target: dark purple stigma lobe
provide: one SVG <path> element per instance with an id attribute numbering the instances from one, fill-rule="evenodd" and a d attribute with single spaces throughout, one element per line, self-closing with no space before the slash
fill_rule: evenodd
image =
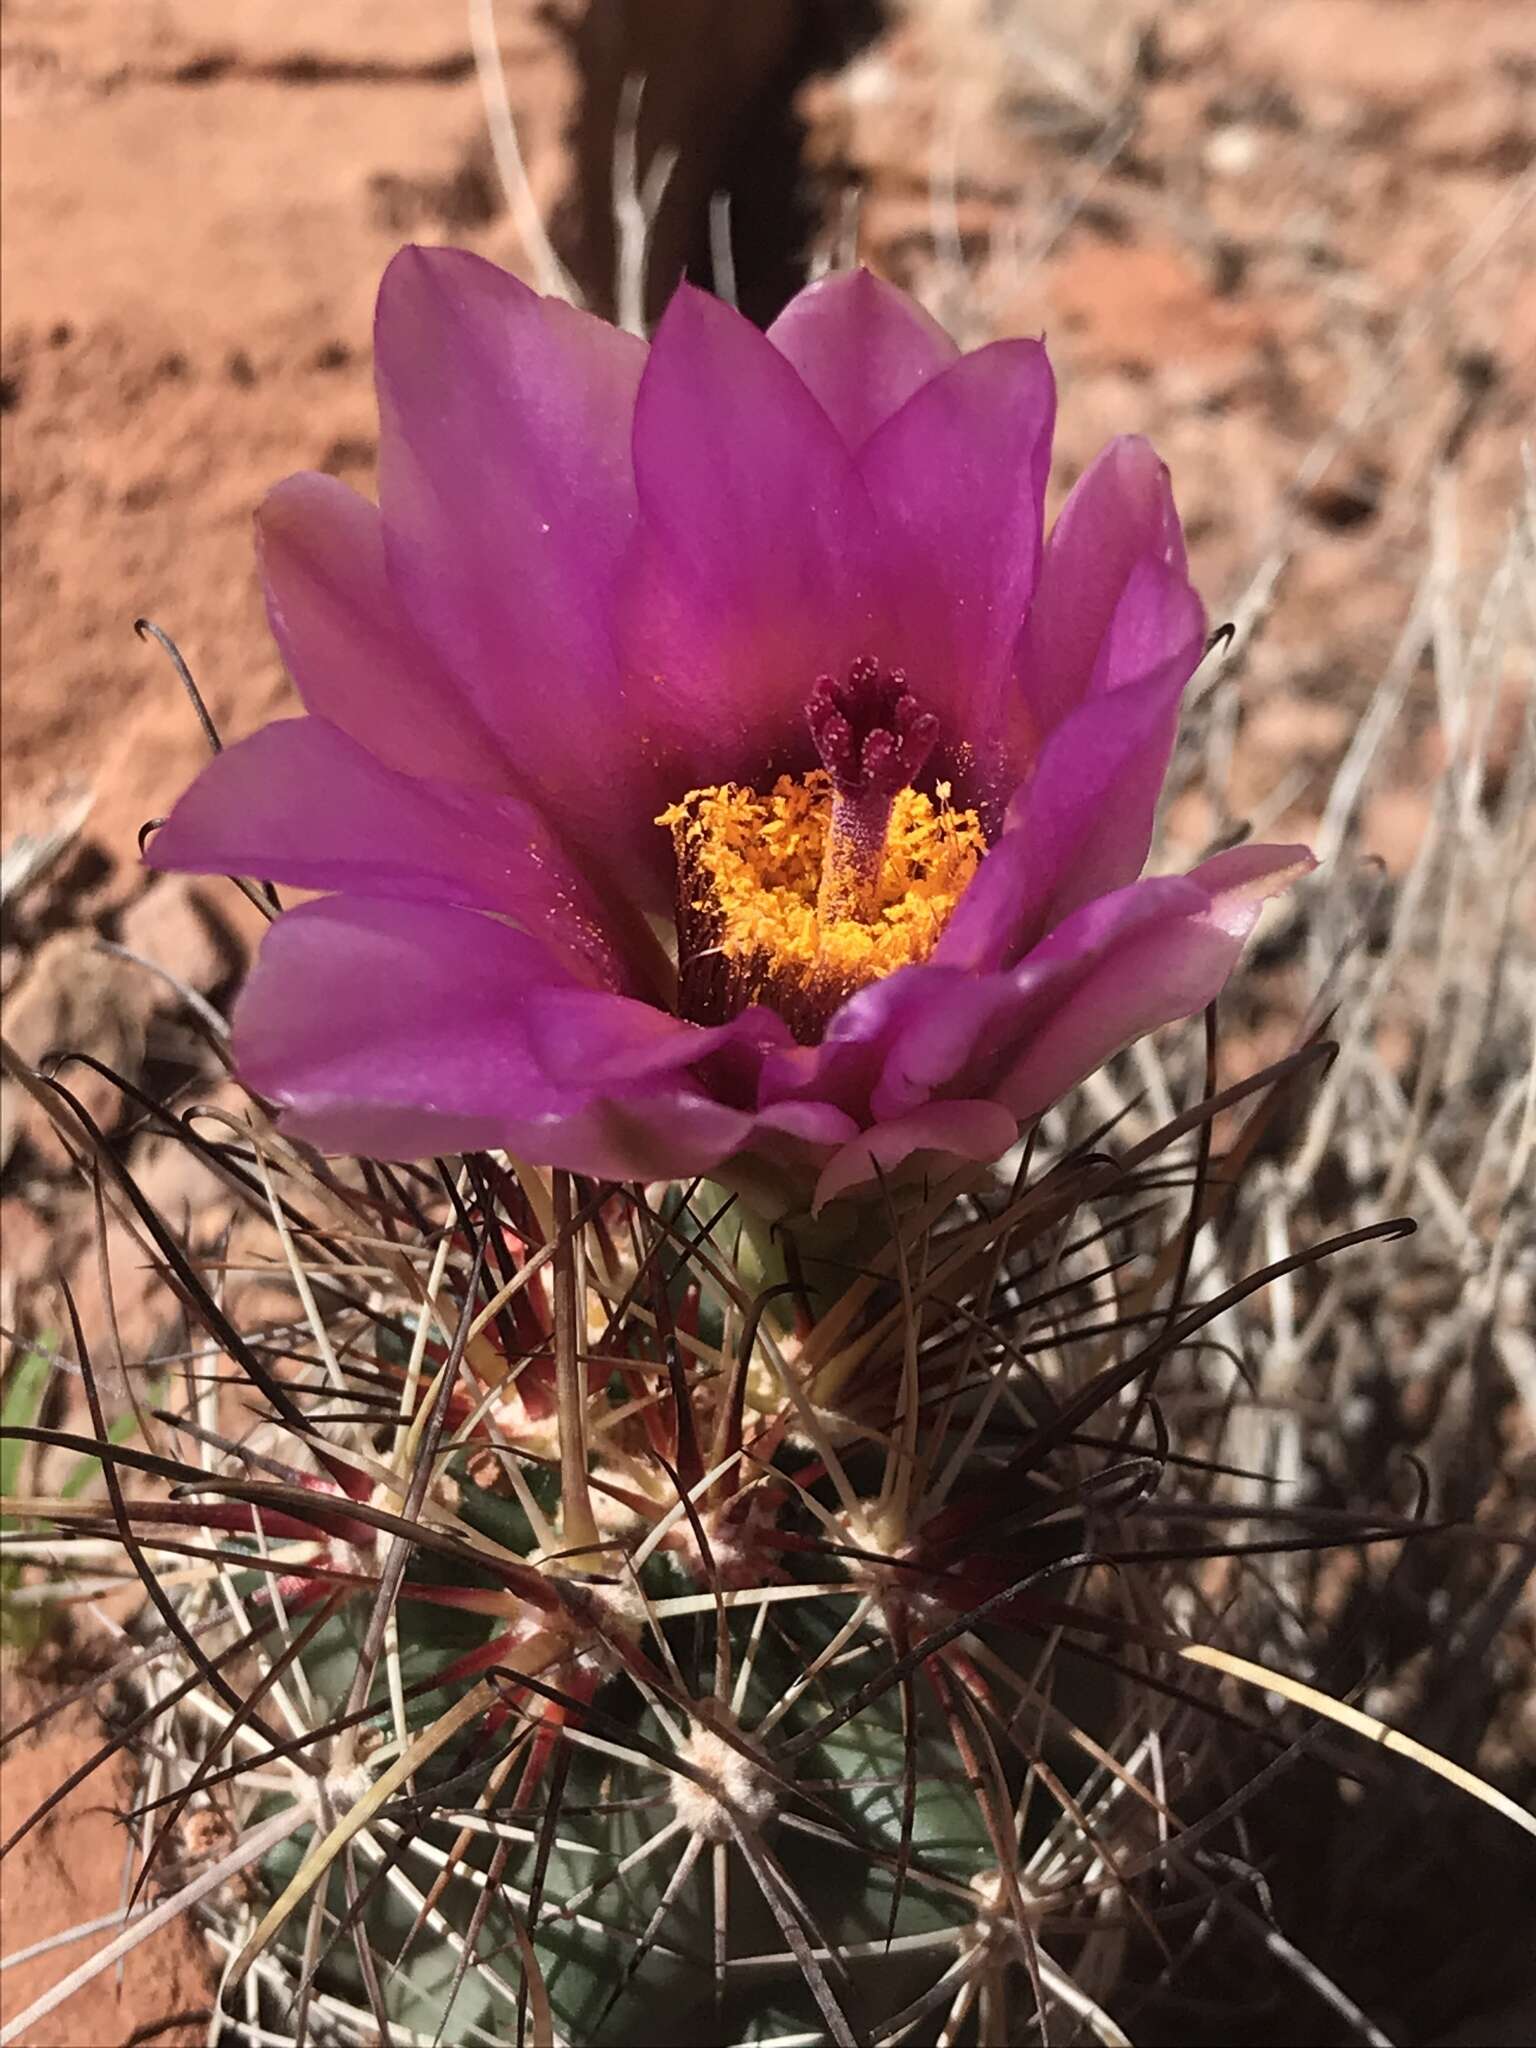
<path id="1" fill-rule="evenodd" d="M 881 797 L 888 800 L 915 781 L 937 741 L 940 727 L 936 716 L 923 710 L 901 669 L 885 671 L 873 657 L 861 657 L 851 665 L 845 678 L 824 675 L 817 680 L 807 704 L 807 716 L 815 746 L 838 796 L 849 798 Z"/>

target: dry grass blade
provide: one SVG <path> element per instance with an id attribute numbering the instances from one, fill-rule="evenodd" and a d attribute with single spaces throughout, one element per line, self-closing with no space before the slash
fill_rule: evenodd
<path id="1" fill-rule="evenodd" d="M 1188 1661 L 1214 1669 L 1240 1682 L 1265 1690 L 1306 1708 L 1394 1754 L 1404 1756 L 1495 1811 L 1529 1835 L 1536 1837 L 1536 1819 L 1504 1794 L 1462 1766 L 1356 1708 L 1335 1699 L 1304 1682 L 1211 1646 L 1191 1643 L 1179 1652 Z"/>

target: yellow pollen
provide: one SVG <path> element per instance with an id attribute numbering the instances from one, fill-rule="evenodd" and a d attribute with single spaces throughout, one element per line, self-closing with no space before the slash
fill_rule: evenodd
<path id="1" fill-rule="evenodd" d="M 692 791 L 656 820 L 672 830 L 678 853 L 680 887 L 692 890 L 686 906 L 707 920 L 717 951 L 746 968 L 749 981 L 762 987 L 793 981 L 851 991 L 928 957 L 987 846 L 976 813 L 949 807 L 949 786 L 940 784 L 934 799 L 907 786 L 894 796 L 879 877 L 863 915 L 822 920 L 817 907 L 833 801 L 831 777 L 817 769 L 802 778 L 781 777 L 767 796 L 733 784 Z"/>

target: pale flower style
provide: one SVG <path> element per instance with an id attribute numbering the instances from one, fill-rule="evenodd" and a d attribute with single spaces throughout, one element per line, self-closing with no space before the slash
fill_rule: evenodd
<path id="1" fill-rule="evenodd" d="M 1003 1153 L 1025 1123 L 1131 1039 L 1205 1006 L 1223 986 L 1266 898 L 1311 864 L 1304 848 L 1243 845 L 1179 877 L 1140 879 L 1184 687 L 1205 631 L 1163 465 L 1141 439 L 1113 441 L 1075 486 L 1047 541 L 1042 513 L 1056 397 L 1044 347 L 1011 339 L 965 354 L 903 294 L 861 271 L 804 290 L 764 336 L 723 303 L 681 288 L 650 347 L 464 253 L 408 248 L 389 267 L 379 297 L 380 507 L 314 473 L 278 485 L 258 515 L 270 623 L 308 714 L 271 724 L 212 761 L 151 844 L 154 867 L 258 876 L 326 895 L 283 914 L 267 936 L 235 1018 L 238 1067 L 293 1131 L 327 1150 L 396 1159 L 487 1148 L 605 1178 L 717 1175 L 781 1210 Z"/>

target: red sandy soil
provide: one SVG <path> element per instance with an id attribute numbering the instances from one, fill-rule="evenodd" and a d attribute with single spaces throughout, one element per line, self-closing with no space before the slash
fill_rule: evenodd
<path id="1" fill-rule="evenodd" d="M 1524 0 L 1090 0 L 1072 9 L 1035 0 L 891 0 L 886 27 L 851 59 L 798 84 L 807 186 L 827 246 L 858 253 L 924 294 L 964 339 L 1045 330 L 1061 384 L 1060 475 L 1068 481 L 1109 433 L 1147 431 L 1171 462 L 1212 613 L 1237 605 L 1271 551 L 1283 562 L 1268 625 L 1235 686 L 1230 784 L 1174 820 L 1187 843 L 1275 798 L 1270 825 L 1305 830 L 1420 585 L 1434 478 L 1474 592 L 1499 555 L 1519 486 L 1518 432 L 1536 394 L 1536 267 L 1529 210 L 1536 34 Z M 49 828 L 80 798 L 91 805 L 67 855 L 10 909 L 0 960 L 9 1033 L 29 1059 L 79 1044 L 162 1087 L 207 1071 L 174 995 L 96 946 L 120 939 L 221 1000 L 235 980 L 256 919 L 229 891 L 148 881 L 135 856 L 137 827 L 168 808 L 204 750 L 168 663 L 130 629 L 147 612 L 178 638 L 227 739 L 294 705 L 263 624 L 250 551 L 250 515 L 266 486 L 293 469 L 319 467 L 368 488 L 375 453 L 368 324 L 377 275 L 402 238 L 458 242 L 529 272 L 490 159 L 461 0 L 140 0 L 6 0 L 4 60 L 6 292 L 3 329 L 4 845 Z M 678 205 L 706 193 L 744 107 L 805 29 L 802 6 L 765 0 L 751 37 L 678 0 L 698 32 L 655 37 L 660 12 L 594 7 L 583 47 L 603 61 L 584 138 L 566 133 L 582 97 L 565 40 L 533 0 L 501 0 L 507 82 L 541 209 L 570 223 L 568 249 L 590 283 L 604 207 L 578 186 L 603 158 L 617 72 L 651 64 L 658 80 L 642 144 L 682 143 Z M 0 1322 L 47 1327 L 49 1266 L 85 1258 L 90 1221 L 41 1118 L 8 1088 L 3 1193 L 7 1276 Z M 5 1874 L 5 1948 L 108 1909 L 117 1897 L 122 1840 L 102 1808 L 122 1785 L 93 1788 Z M 33 2033 L 34 2043 L 122 2041 L 137 2025 L 206 2003 L 194 1956 L 179 1936 Z M 1367 835 L 1398 868 L 1414 847 L 1438 740 L 1427 682 L 1400 722 L 1397 782 L 1366 818 Z M 207 1242 L 220 1213 L 207 1179 L 139 1137 L 132 1163 Z M 5 1767 L 6 1806 L 22 1810 L 94 1733 L 85 1715 Z M 133 1339 L 157 1334 L 137 1256 L 118 1244 L 119 1311 Z M 8 2005 L 51 1976 L 51 1958 L 2 1980 Z M 659 262 L 674 265 L 688 237 L 667 223 Z M 109 1125 L 120 1114 L 108 1088 L 89 1100 Z"/>
<path id="2" fill-rule="evenodd" d="M 128 1840 L 113 1811 L 132 1802 L 135 1774 L 124 1760 L 78 1787 L 13 1853 L 4 1866 L 0 1944 L 7 1954 L 49 1934 L 122 1910 Z M 181 1921 L 127 1958 L 120 1986 L 112 1970 L 102 1974 L 27 2032 L 28 2048 L 108 2048 L 141 2028 L 154 2027 L 153 2040 L 163 2048 L 197 2048 L 205 2040 L 212 1999 L 208 1959 L 195 1933 Z M 108 1733 L 97 1711 L 83 1705 L 67 1710 L 7 1760 L 0 1774 L 0 1834 L 6 1836 L 100 1746 Z M 0 1982 L 0 2024 L 26 2007 L 109 1938 L 99 1933 L 6 1971 Z M 7 1673 L 2 1691 L 7 1725 L 28 1716 L 49 1697 L 45 1685 Z"/>

